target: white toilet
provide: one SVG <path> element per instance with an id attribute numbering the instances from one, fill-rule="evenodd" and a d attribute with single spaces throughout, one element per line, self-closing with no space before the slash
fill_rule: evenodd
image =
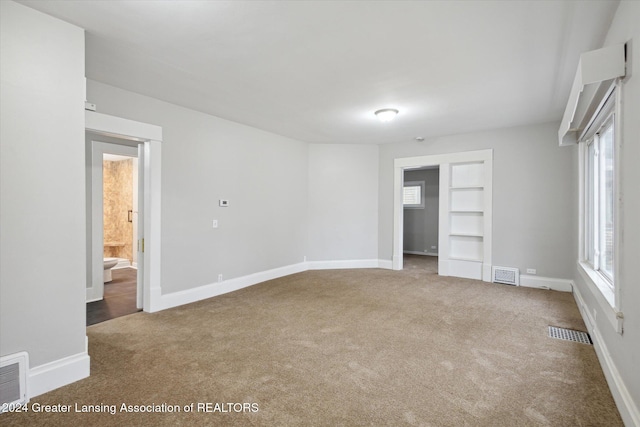
<path id="1" fill-rule="evenodd" d="M 104 283 L 107 283 L 112 281 L 112 273 L 111 269 L 116 266 L 117 263 L 118 265 L 118 258 L 104 258 L 104 272 L 103 279 Z"/>

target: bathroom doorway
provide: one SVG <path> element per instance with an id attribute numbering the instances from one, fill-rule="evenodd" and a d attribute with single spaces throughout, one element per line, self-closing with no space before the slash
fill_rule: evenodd
<path id="1" fill-rule="evenodd" d="M 137 147 L 129 146 L 122 141 L 95 135 L 89 135 L 92 153 L 92 180 L 102 180 L 102 198 L 92 196 L 92 220 L 96 222 L 93 227 L 99 227 L 99 217 L 102 216 L 103 277 L 102 298 L 99 298 L 99 285 L 94 287 L 93 298 L 87 302 L 87 326 L 141 311 L 142 305 L 138 298 L 142 293 L 138 282 L 137 259 L 139 168 Z M 100 192 L 99 185 L 92 185 L 92 191 Z M 94 237 L 99 238 L 99 234 L 93 230 Z M 100 165 L 100 153 L 102 153 L 102 165 Z M 98 249 L 97 243 L 93 248 Z"/>
<path id="2" fill-rule="evenodd" d="M 88 225 L 87 234 L 90 238 L 90 249 L 87 258 L 88 270 L 87 307 L 86 326 L 142 310 L 142 271 L 138 271 L 140 223 L 139 204 L 142 194 L 139 161 L 139 148 L 137 142 L 86 132 L 85 142 L 87 146 L 87 209 Z"/>

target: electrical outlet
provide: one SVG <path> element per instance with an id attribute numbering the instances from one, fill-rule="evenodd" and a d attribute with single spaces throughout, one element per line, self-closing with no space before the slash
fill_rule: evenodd
<path id="1" fill-rule="evenodd" d="M 220 274 L 218 276 L 218 282 L 222 282 L 223 280 L 223 276 L 224 275 Z"/>
<path id="2" fill-rule="evenodd" d="M 436 246 L 431 246 L 431 249 L 435 249 L 438 247 Z"/>
<path id="3" fill-rule="evenodd" d="M 537 270 L 532 268 L 527 268 L 526 271 L 527 274 L 533 274 L 533 275 L 537 274 Z"/>

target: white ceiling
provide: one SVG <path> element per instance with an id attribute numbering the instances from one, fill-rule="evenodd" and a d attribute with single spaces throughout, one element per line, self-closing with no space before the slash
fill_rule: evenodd
<path id="1" fill-rule="evenodd" d="M 322 143 L 389 143 L 480 130 L 561 120 L 580 53 L 601 47 L 618 1 L 259 1 L 56 1 L 20 1 L 27 5 L 86 29 L 86 73 L 88 78 L 303 141 Z M 376 109 L 394 107 L 401 112 L 391 123 L 379 123 L 373 114 Z"/>

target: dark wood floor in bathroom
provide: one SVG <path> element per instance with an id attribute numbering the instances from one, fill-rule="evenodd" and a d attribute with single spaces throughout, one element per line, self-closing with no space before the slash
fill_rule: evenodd
<path id="1" fill-rule="evenodd" d="M 113 280 L 104 286 L 104 300 L 93 302 L 86 304 L 87 308 L 86 319 L 87 326 L 140 311 L 136 306 L 136 302 L 137 270 L 132 268 L 126 268 L 122 269 L 112 269 L 112 276 Z"/>

